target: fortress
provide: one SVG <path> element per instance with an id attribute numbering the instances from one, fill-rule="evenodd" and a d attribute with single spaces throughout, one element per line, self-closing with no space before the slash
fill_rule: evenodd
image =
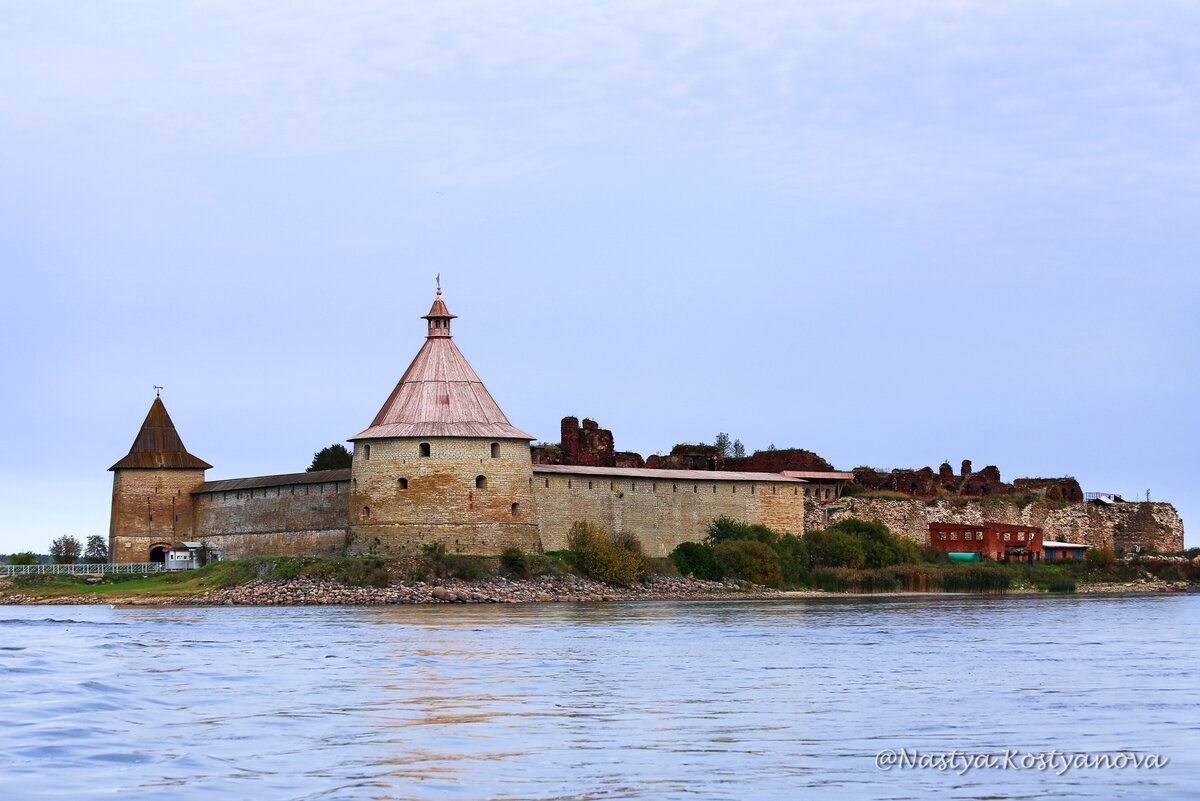
<path id="1" fill-rule="evenodd" d="M 740 472 L 698 469 L 653 469 L 592 465 L 533 464 L 530 436 L 510 423 L 452 339 L 450 315 L 439 290 L 426 319 L 426 340 L 371 424 L 353 437 L 352 469 L 210 481 L 204 475 L 212 466 L 187 451 L 160 398 L 156 398 L 128 454 L 110 468 L 114 474 L 109 551 L 112 562 L 162 561 L 163 548 L 180 541 L 199 541 L 216 548 L 225 559 L 265 555 L 399 555 L 415 552 L 423 543 L 442 543 L 450 553 L 495 554 L 512 545 L 528 552 L 566 548 L 566 533 L 576 520 L 591 520 L 611 530 L 635 533 L 651 556 L 665 556 L 680 542 L 701 538 L 708 522 L 721 514 L 797 534 L 803 530 L 806 479 L 781 472 Z"/>
<path id="2" fill-rule="evenodd" d="M 929 468 L 881 475 L 870 469 L 840 472 L 808 450 L 761 451 L 744 458 L 726 458 L 712 446 L 678 446 L 666 457 L 615 452 L 611 433 L 589 420 L 564 419 L 559 446 L 531 446 L 532 437 L 510 423 L 452 339 L 450 315 L 439 290 L 428 314 L 426 340 L 369 427 L 354 436 L 351 469 L 208 481 L 204 473 L 213 467 L 187 451 L 160 398 L 156 397 L 128 454 L 109 469 L 114 473 L 109 545 L 110 561 L 124 563 L 163 561 L 165 548 L 182 541 L 201 542 L 227 557 L 360 555 L 388 557 L 415 553 L 423 544 L 442 543 L 448 552 L 491 555 L 513 546 L 529 552 L 565 549 L 568 529 L 581 519 L 639 537 L 648 555 L 665 556 L 681 542 L 701 539 L 710 520 L 723 515 L 795 534 L 849 517 L 881 521 L 893 531 L 925 544 L 930 522 L 976 524 L 986 520 L 1042 528 L 1049 540 L 1113 547 L 1183 550 L 1183 524 L 1170 503 L 1086 503 L 1075 479 L 1020 479 L 1006 486 L 993 465 L 975 473 L 964 460 L 961 478 L 945 463 L 937 475 Z M 1014 503 L 1013 489 L 1045 499 L 1038 503 Z M 843 486 L 876 494 L 843 498 Z"/>

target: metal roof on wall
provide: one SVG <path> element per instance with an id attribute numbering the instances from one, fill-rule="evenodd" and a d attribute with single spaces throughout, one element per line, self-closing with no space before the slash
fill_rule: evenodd
<path id="1" fill-rule="evenodd" d="M 545 465 L 533 464 L 533 473 L 592 475 L 612 477 L 641 478 L 664 480 L 676 479 L 696 482 L 711 481 L 753 481 L 798 484 L 808 483 L 801 479 L 790 477 L 777 473 L 767 473 L 672 469 L 601 467 L 573 465 Z"/>
<path id="2" fill-rule="evenodd" d="M 192 491 L 192 494 L 283 486 L 345 482 L 351 479 L 351 469 L 334 470 L 307 472 L 266 476 L 230 479 L 205 482 Z"/>

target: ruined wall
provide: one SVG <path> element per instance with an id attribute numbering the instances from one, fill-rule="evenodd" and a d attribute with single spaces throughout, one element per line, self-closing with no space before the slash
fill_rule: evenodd
<path id="1" fill-rule="evenodd" d="M 119 469 L 114 471 L 109 543 L 110 562 L 119 563 L 142 563 L 150 561 L 150 549 L 156 545 L 167 545 L 192 538 L 194 527 L 194 505 L 191 491 L 204 482 L 204 471 L 188 469 Z"/>
<path id="2" fill-rule="evenodd" d="M 223 559 L 237 559 L 263 555 L 286 556 L 325 556 L 340 555 L 349 521 L 350 481 L 338 481 L 314 484 L 284 485 L 249 489 L 196 493 L 195 498 L 196 520 L 195 539 L 219 548 Z"/>
<path id="3" fill-rule="evenodd" d="M 953 502 L 941 501 L 930 504 L 920 500 L 847 497 L 832 505 L 807 504 L 805 528 L 820 528 L 848 517 L 880 521 L 892 531 L 927 545 L 929 522 L 980 523 L 985 521 L 1041 527 L 1047 540 L 1132 549 L 1136 546 L 1149 547 L 1166 552 L 1183 550 L 1183 524 L 1175 508 L 1170 503 L 1128 503 L 1105 506 L 1090 504 L 1052 504 L 1034 503 L 1022 508 L 1011 502 L 980 499 Z"/>
<path id="4" fill-rule="evenodd" d="M 537 518 L 534 506 L 529 442 L 517 439 L 499 440 L 442 437 L 370 440 L 356 443 L 352 472 L 350 520 L 353 536 L 351 553 L 386 557 L 415 553 L 424 544 L 441 542 L 449 552 L 492 555 L 514 546 L 531 553 L 539 550 Z M 429 445 L 429 456 L 422 456 L 421 444 Z"/>
<path id="5" fill-rule="evenodd" d="M 709 480 L 700 482 L 554 473 L 534 473 L 533 481 L 543 546 L 547 551 L 565 549 L 567 532 L 575 521 L 585 520 L 597 523 L 612 532 L 628 532 L 638 536 L 649 556 L 666 556 L 681 542 L 702 540 L 709 521 L 722 515 L 753 523 L 761 523 L 782 532 L 802 533 L 804 521 L 803 497 L 797 483 Z"/>

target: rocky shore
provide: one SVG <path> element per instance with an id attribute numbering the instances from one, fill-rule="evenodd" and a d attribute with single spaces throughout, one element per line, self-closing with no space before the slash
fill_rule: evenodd
<path id="1" fill-rule="evenodd" d="M 733 580 L 718 582 L 686 578 L 654 576 L 643 585 L 627 588 L 617 587 L 575 576 L 542 576 L 528 579 L 491 578 L 470 582 L 454 579 L 391 585 L 381 588 L 348 586 L 331 581 L 299 577 L 283 581 L 258 579 L 237 586 L 189 596 L 173 597 L 144 597 L 124 599 L 95 594 L 39 598 L 36 593 L 0 595 L 0 604 L 103 604 L 126 605 L 255 606 L 388 605 L 415 604 L 589 602 L 632 600 L 684 600 L 773 598 L 796 595 Z M 824 595 L 817 591 L 801 594 Z"/>
<path id="2" fill-rule="evenodd" d="M 430 582 L 396 583 L 381 588 L 348 586 L 333 581 L 299 577 L 281 581 L 258 579 L 233 587 L 188 596 L 117 598 L 99 594 L 40 597 L 36 592 L 0 594 L 0 605 L 42 604 L 51 605 L 95 604 L 140 606 L 295 606 L 501 603 L 604 602 L 640 600 L 741 600 L 856 595 L 852 593 L 829 593 L 817 590 L 781 591 L 733 580 L 718 582 L 688 578 L 653 576 L 641 585 L 625 589 L 575 576 L 543 576 L 526 579 L 512 579 L 498 576 L 476 581 L 447 579 Z M 1078 585 L 1077 594 L 1167 592 L 1188 591 L 1187 582 L 1167 582 L 1142 579 L 1130 582 Z M 1005 594 L 1037 594 L 1037 589 L 1012 589 Z M 874 595 L 943 594 L 896 592 Z"/>

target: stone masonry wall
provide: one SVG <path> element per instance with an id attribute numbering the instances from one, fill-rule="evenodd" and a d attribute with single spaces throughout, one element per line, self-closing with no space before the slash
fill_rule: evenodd
<path id="1" fill-rule="evenodd" d="M 535 473 L 533 479 L 543 547 L 547 550 L 565 550 L 567 532 L 576 521 L 585 520 L 598 524 L 612 532 L 628 532 L 638 536 L 649 556 L 666 556 L 681 542 L 702 540 L 710 520 L 723 515 L 753 523 L 762 523 L 780 531 L 798 533 L 803 531 L 803 497 L 796 483 L 709 480 L 701 482 L 621 478 L 597 475 Z"/>
<path id="2" fill-rule="evenodd" d="M 340 554 L 349 522 L 350 481 L 317 484 L 285 485 L 261 488 L 199 493 L 195 495 L 196 521 L 195 539 L 217 546 L 225 560 L 264 555 L 288 556 Z"/>
<path id="3" fill-rule="evenodd" d="M 1128 503 L 1105 506 L 1081 503 L 1064 505 L 1036 503 L 1021 507 L 1009 502 L 981 499 L 955 503 L 940 501 L 930 505 L 921 500 L 848 497 L 833 505 L 809 504 L 806 508 L 806 528 L 819 528 L 849 517 L 882 522 L 892 531 L 924 544 L 928 543 L 928 526 L 930 522 L 977 523 L 986 521 L 1042 527 L 1045 540 L 1061 541 L 1132 550 L 1137 546 L 1151 547 L 1164 552 L 1183 550 L 1183 524 L 1175 508 L 1170 503 Z"/>
<path id="4" fill-rule="evenodd" d="M 444 438 L 402 438 L 356 442 L 352 472 L 350 522 L 354 539 L 351 552 L 388 557 L 416 552 L 422 544 L 441 542 L 450 553 L 497 554 L 509 546 L 536 553 L 540 547 L 535 506 L 531 485 L 530 447 L 527 440 Z M 429 445 L 429 456 L 421 456 L 421 444 Z M 479 476 L 484 478 L 485 486 L 478 486 Z"/>
<path id="5" fill-rule="evenodd" d="M 114 472 L 109 544 L 110 559 L 115 563 L 142 563 L 150 561 L 150 549 L 156 545 L 167 545 L 192 538 L 194 527 L 192 490 L 204 481 L 204 471 L 185 469 L 119 469 Z"/>

